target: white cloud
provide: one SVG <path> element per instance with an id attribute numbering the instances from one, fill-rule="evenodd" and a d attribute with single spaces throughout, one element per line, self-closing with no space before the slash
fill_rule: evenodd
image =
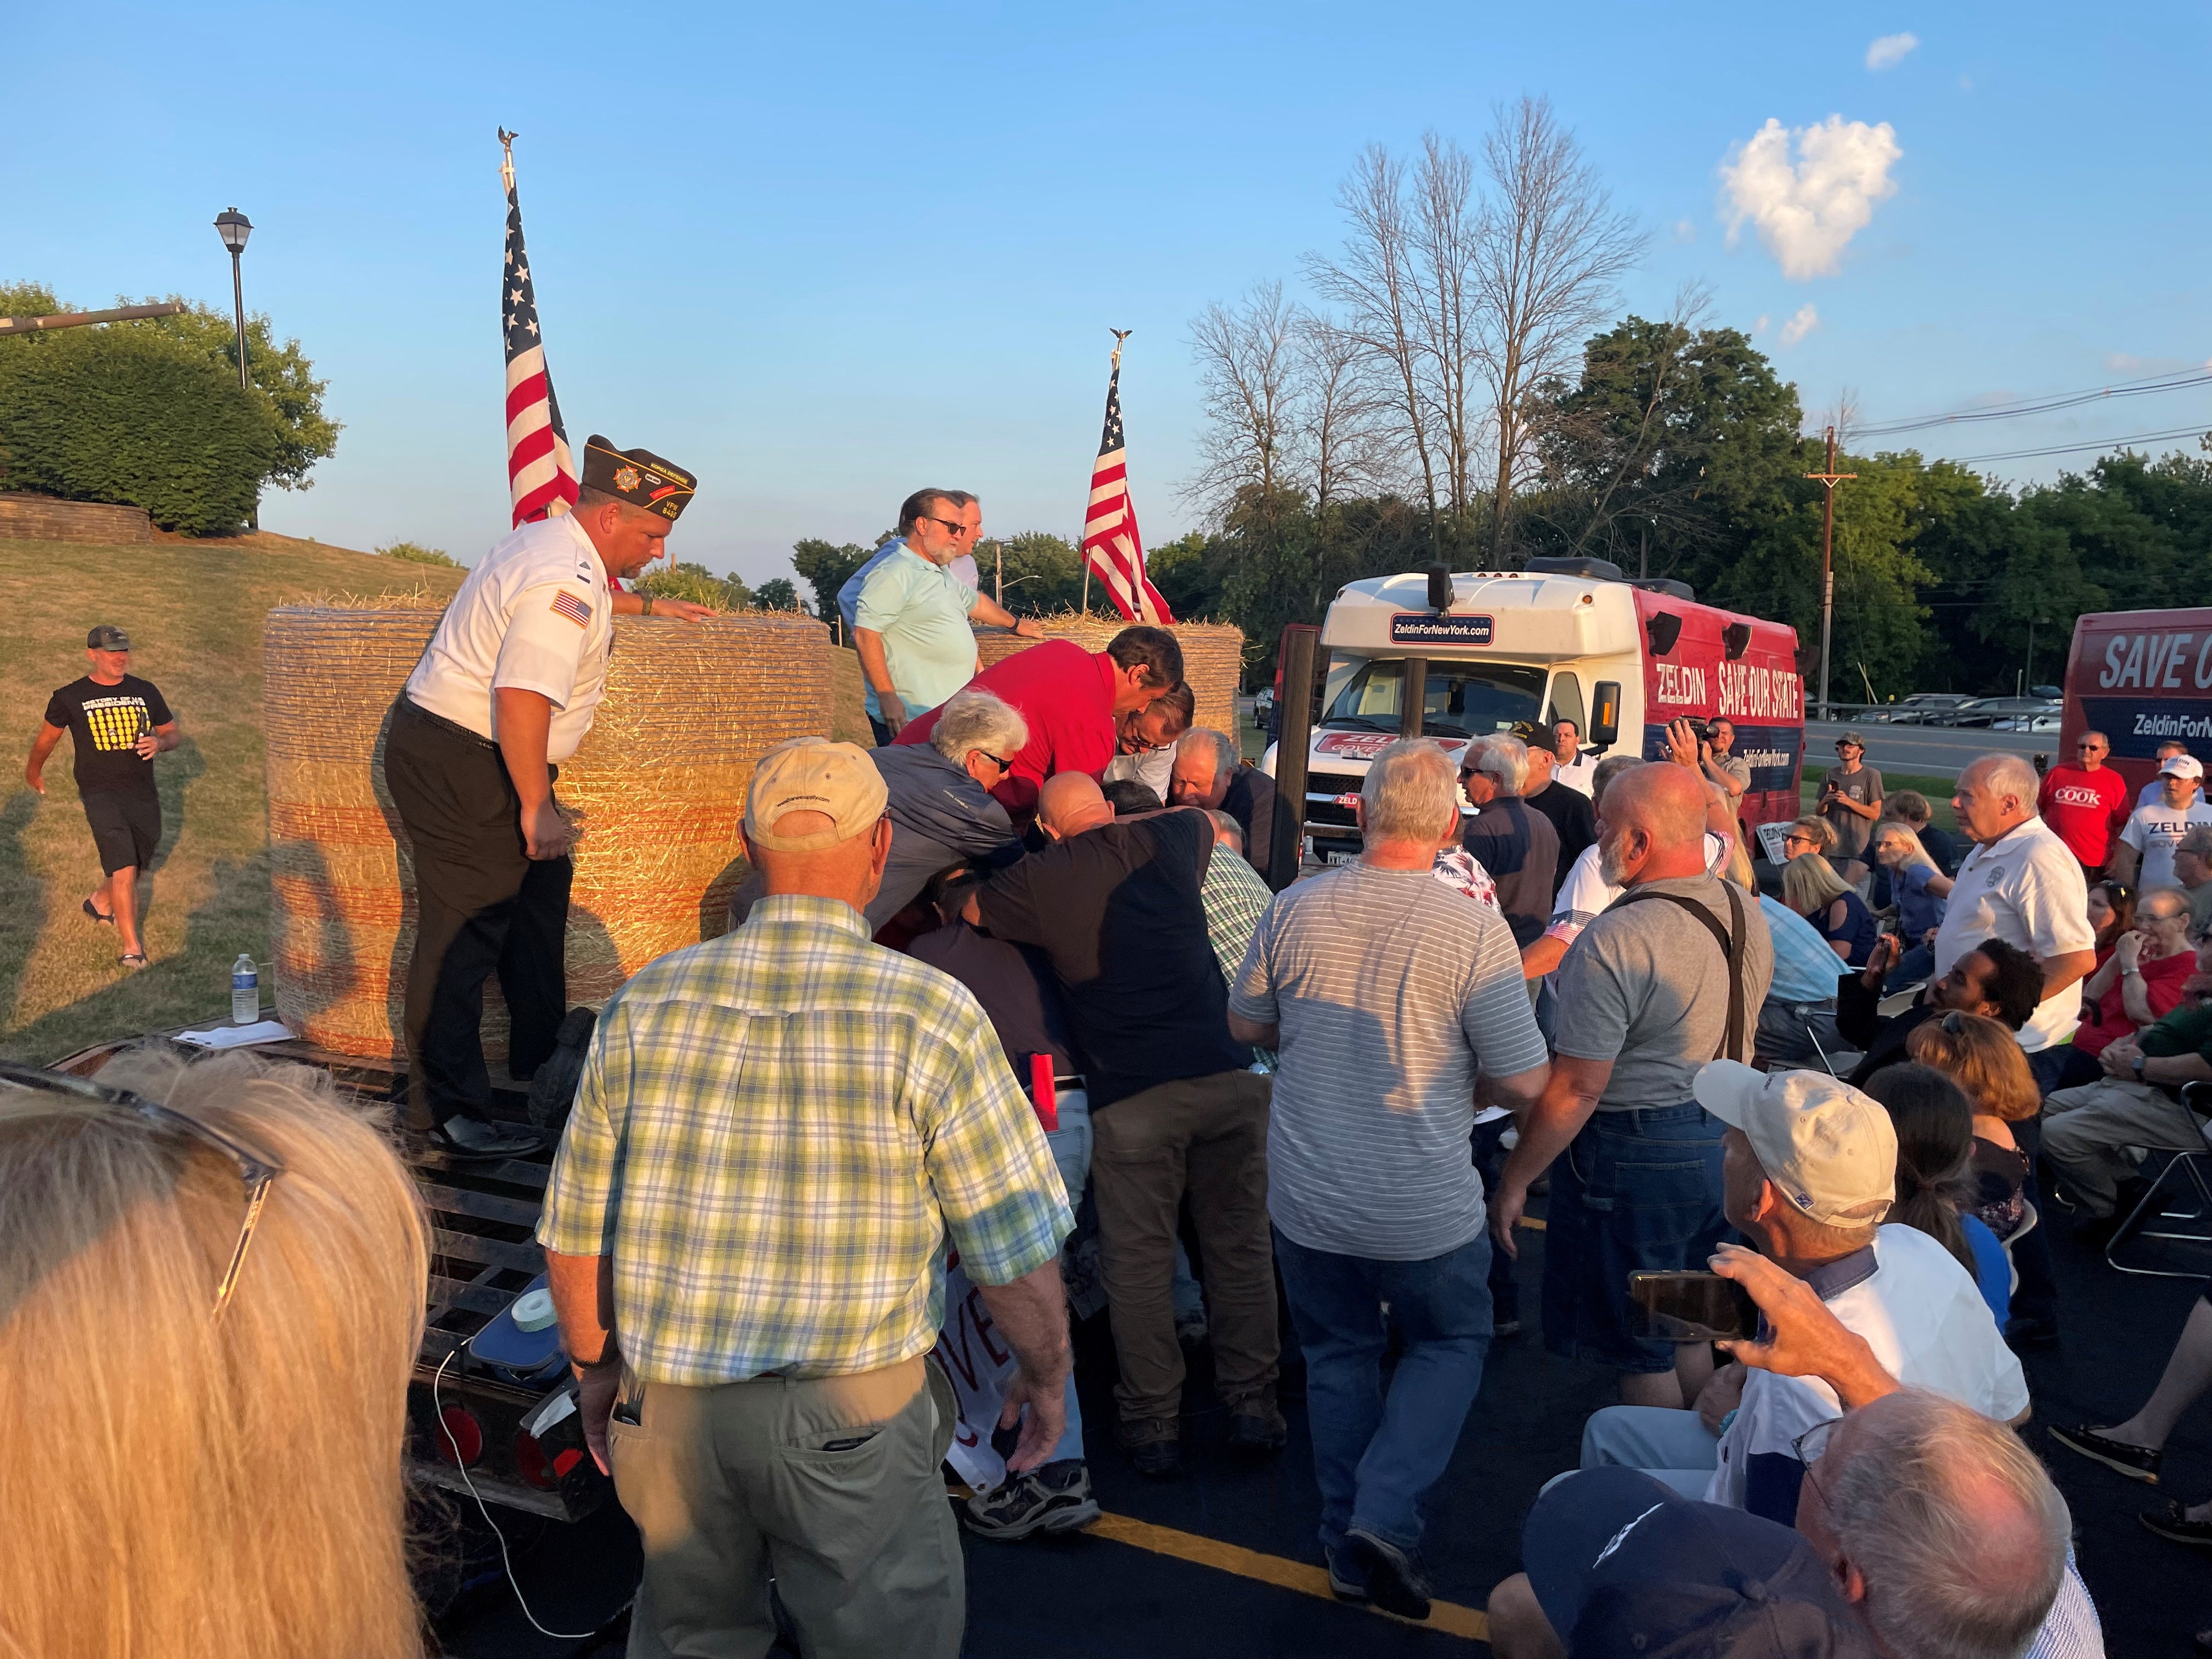
<path id="1" fill-rule="evenodd" d="M 1793 346 L 1820 326 L 1820 320 L 1815 306 L 1808 301 L 1783 325 L 1779 335 L 1779 343 L 1784 349 Z"/>
<path id="2" fill-rule="evenodd" d="M 1916 35 L 1908 32 L 1882 36 L 1874 40 L 1868 48 L 1864 61 L 1866 69 L 1870 71 L 1880 71 L 1893 67 L 1916 49 L 1919 43 Z"/>
<path id="3" fill-rule="evenodd" d="M 1753 331 L 1754 335 L 1765 333 L 1770 325 L 1770 317 L 1765 313 L 1761 313 L 1754 323 Z"/>
<path id="4" fill-rule="evenodd" d="M 1697 234 L 1696 228 L 1691 220 L 1684 218 L 1677 220 L 1673 228 L 1673 240 L 1678 243 L 1687 243 L 1694 240 Z"/>
<path id="5" fill-rule="evenodd" d="M 1845 245 L 1870 221 L 1875 204 L 1895 193 L 1897 187 L 1888 171 L 1903 155 L 1890 124 L 1847 123 L 1833 113 L 1824 122 L 1793 131 L 1771 117 L 1749 141 L 1732 150 L 1719 169 L 1729 205 L 1729 242 L 1732 247 L 1746 220 L 1755 225 L 1761 242 L 1777 259 L 1785 276 L 1797 281 L 1834 273 Z"/>

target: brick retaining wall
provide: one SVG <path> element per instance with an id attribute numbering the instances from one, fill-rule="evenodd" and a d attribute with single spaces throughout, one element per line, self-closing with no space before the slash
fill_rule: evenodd
<path id="1" fill-rule="evenodd" d="M 132 507 L 73 502 L 33 494 L 0 492 L 0 538 L 112 544 L 151 543 L 155 538 L 146 511 Z"/>

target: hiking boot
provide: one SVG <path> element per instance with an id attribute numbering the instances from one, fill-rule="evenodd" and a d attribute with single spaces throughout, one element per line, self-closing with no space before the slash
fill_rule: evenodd
<path id="1" fill-rule="evenodd" d="M 1139 1419 L 1122 1424 L 1120 1433 L 1120 1447 L 1139 1473 L 1151 1479 L 1167 1480 L 1179 1478 L 1182 1469 L 1179 1426 L 1174 1419 Z"/>
<path id="2" fill-rule="evenodd" d="M 1365 1573 L 1369 1596 L 1372 1605 L 1410 1620 L 1427 1620 L 1431 1609 L 1428 1583 L 1417 1551 L 1402 1549 L 1356 1527 L 1346 1531 L 1346 1549 L 1352 1573 Z"/>
<path id="3" fill-rule="evenodd" d="M 1249 1458 L 1263 1458 L 1280 1453 L 1287 1441 L 1287 1425 L 1280 1412 L 1265 1401 L 1253 1401 L 1231 1409 L 1226 1445 L 1232 1454 Z"/>
<path id="4" fill-rule="evenodd" d="M 980 1535 L 1005 1541 L 1019 1540 L 1040 1531 L 1051 1534 L 1077 1530 L 1099 1519 L 1102 1511 L 1092 1496 L 1087 1463 L 1079 1459 L 1049 1463 L 1015 1477 L 990 1493 L 972 1495 L 963 1506 L 969 1527 Z"/>

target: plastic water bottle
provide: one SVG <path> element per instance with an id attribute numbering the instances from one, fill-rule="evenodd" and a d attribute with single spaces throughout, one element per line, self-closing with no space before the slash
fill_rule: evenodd
<path id="1" fill-rule="evenodd" d="M 242 953 L 234 964 L 231 975 L 232 1020 L 234 1025 L 248 1025 L 259 1022 L 260 1006 L 257 965 L 250 954 Z"/>

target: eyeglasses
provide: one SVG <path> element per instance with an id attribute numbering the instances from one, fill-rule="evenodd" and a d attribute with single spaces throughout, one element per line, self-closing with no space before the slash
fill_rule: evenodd
<path id="1" fill-rule="evenodd" d="M 1812 1483 L 1825 1502 L 1825 1496 L 1814 1476 L 1814 1468 L 1824 1452 L 1831 1433 L 1841 1419 L 1832 1419 L 1817 1424 L 1794 1438 L 1790 1443 L 1792 1452 L 1802 1466 L 1805 1479 Z"/>
<path id="2" fill-rule="evenodd" d="M 71 1095 L 132 1112 L 160 1127 L 198 1141 L 235 1163 L 244 1188 L 246 1208 L 236 1244 L 216 1292 L 211 1317 L 219 1322 L 236 1286 L 252 1236 L 271 1186 L 286 1170 L 282 1160 L 194 1117 L 123 1090 L 115 1089 L 83 1079 L 0 1059 L 0 1079 L 22 1086 Z"/>
<path id="3" fill-rule="evenodd" d="M 935 523 L 945 528 L 956 536 L 963 536 L 980 533 L 980 526 L 970 527 L 959 521 L 946 520 L 933 515 L 921 515 L 921 521 Z"/>
<path id="4" fill-rule="evenodd" d="M 1783 838 L 1784 845 L 1798 844 L 1817 845 L 1817 838 L 1808 835 L 1800 834 L 1788 834 Z"/>

